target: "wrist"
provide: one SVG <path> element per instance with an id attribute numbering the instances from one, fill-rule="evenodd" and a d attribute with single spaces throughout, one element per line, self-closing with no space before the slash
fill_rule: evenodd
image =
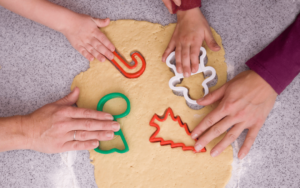
<path id="1" fill-rule="evenodd" d="M 12 117 L 0 118 L 0 151 L 5 151 L 21 149 L 29 149 L 28 138 L 24 132 L 23 121 L 23 117 L 25 116 L 14 116 Z"/>
<path id="2" fill-rule="evenodd" d="M 81 19 L 82 15 L 79 14 L 71 11 L 67 11 L 64 15 L 63 19 L 58 23 L 55 29 L 57 31 L 65 35 L 73 31 L 74 33 L 74 27 L 77 23 L 78 20 Z"/>
<path id="3" fill-rule="evenodd" d="M 200 8 L 197 7 L 195 8 L 184 11 L 180 10 L 176 13 L 177 15 L 177 17 L 178 21 L 179 21 L 186 18 L 191 19 L 195 17 L 199 17 L 197 16 L 202 15 Z"/>

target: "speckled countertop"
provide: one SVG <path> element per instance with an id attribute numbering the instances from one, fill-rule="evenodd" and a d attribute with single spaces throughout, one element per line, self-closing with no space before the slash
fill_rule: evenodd
<path id="1" fill-rule="evenodd" d="M 46 104 L 54 101 L 66 95 L 70 90 L 70 86 L 75 75 L 88 69 L 89 63 L 71 46 L 63 35 L 46 27 L 26 19 L 0 7 L 0 116 L 9 116 L 19 114 L 27 114 Z M 241 161 L 235 158 L 233 165 L 233 178 L 227 187 L 264 187 L 300 187 L 300 74 L 295 79 L 279 97 L 265 124 L 259 133 L 254 145 L 246 158 Z M 221 35 L 226 53 L 226 59 L 229 79 L 247 68 L 244 63 L 251 57 L 261 50 L 291 23 L 300 11 L 300 0 L 278 0 L 258 1 L 240 0 L 203 0 L 201 9 L 211 25 Z M 24 187 L 28 188 L 53 187 L 96 187 L 93 172 L 93 167 L 89 162 L 89 153 L 85 151 L 71 152 L 49 155 L 27 150 L 0 152 L 0 187 L 7 188 Z M 165 25 L 176 21 L 176 17 L 170 15 L 160 0 L 147 0 L 143 1 L 135 0 L 57 0 L 54 2 L 74 11 L 101 18 L 109 17 L 113 20 L 126 19 L 144 20 Z M 239 148 L 245 136 L 246 130 L 233 145 L 235 152 Z"/>

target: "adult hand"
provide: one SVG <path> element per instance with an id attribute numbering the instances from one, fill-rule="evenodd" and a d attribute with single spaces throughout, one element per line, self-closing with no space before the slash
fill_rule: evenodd
<path id="1" fill-rule="evenodd" d="M 48 104 L 22 119 L 22 124 L 23 130 L 28 139 L 29 144 L 28 148 L 37 151 L 47 153 L 55 153 L 73 150 L 88 150 L 93 149 L 99 146 L 99 141 L 111 140 L 114 136 L 114 132 L 119 130 L 120 126 L 117 122 L 113 121 L 113 117 L 110 114 L 93 110 L 73 107 L 71 105 L 77 101 L 79 96 L 79 89 L 75 88 L 69 95 L 54 103 Z M 76 130 L 76 140 L 73 139 Z"/>
<path id="2" fill-rule="evenodd" d="M 224 138 L 211 150 L 211 156 L 213 157 L 217 156 L 240 135 L 245 128 L 249 130 L 242 146 L 237 156 L 241 159 L 247 155 L 260 129 L 263 125 L 267 117 L 274 105 L 277 95 L 273 88 L 262 78 L 258 74 L 251 70 L 241 73 L 220 88 L 196 101 L 200 105 L 209 105 L 220 100 L 220 102 L 216 108 L 206 116 L 192 132 L 192 138 L 194 139 L 199 138 L 195 145 L 195 149 L 199 151 L 211 141 L 222 134 L 232 126 L 233 126 L 226 134 Z"/>
<path id="3" fill-rule="evenodd" d="M 162 57 L 162 61 L 165 62 L 169 54 L 175 49 L 176 66 L 178 74 L 184 72 L 184 77 L 189 77 L 192 71 L 194 74 L 198 69 L 199 65 L 199 61 L 200 49 L 204 39 L 211 50 L 216 51 L 220 50 L 220 48 L 214 39 L 209 25 L 198 7 L 187 11 L 177 11 L 177 24 L 172 37 Z"/>
<path id="4" fill-rule="evenodd" d="M 171 14 L 173 14 L 172 6 L 172 2 L 174 2 L 176 6 L 180 6 L 181 4 L 181 0 L 162 0 L 165 5 L 170 13 Z"/>
<path id="5" fill-rule="evenodd" d="M 108 26 L 110 22 L 109 18 L 103 19 L 93 18 L 89 16 L 85 15 L 76 14 L 76 17 L 70 21 L 69 26 L 61 32 L 64 34 L 74 48 L 82 54 L 86 58 L 90 61 L 94 60 L 96 57 L 99 61 L 103 62 L 107 59 L 112 60 L 114 57 L 113 53 L 115 50 L 114 46 L 105 35 L 105 34 L 100 31 L 99 28 Z"/>

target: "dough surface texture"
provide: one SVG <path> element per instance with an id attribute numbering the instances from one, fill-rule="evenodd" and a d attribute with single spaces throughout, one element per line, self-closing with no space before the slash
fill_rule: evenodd
<path id="1" fill-rule="evenodd" d="M 161 61 L 162 55 L 169 42 L 176 24 L 171 24 L 164 27 L 158 24 L 129 20 L 112 21 L 109 26 L 101 29 L 116 47 L 117 51 L 129 62 L 131 62 L 130 52 L 139 51 L 145 59 L 147 64 L 145 72 L 137 79 L 127 79 L 108 61 L 102 63 L 97 60 L 90 62 L 90 68 L 76 76 L 72 84 L 71 89 L 77 86 L 80 90 L 80 95 L 77 105 L 83 108 L 96 109 L 97 103 L 104 95 L 114 92 L 119 92 L 125 94 L 131 102 L 131 111 L 128 116 L 118 119 L 125 137 L 129 146 L 129 152 L 123 154 L 113 153 L 108 155 L 100 154 L 91 149 L 90 154 L 92 163 L 95 167 L 95 177 L 97 185 L 102 188 L 139 187 L 189 187 L 213 188 L 225 187 L 231 176 L 233 153 L 231 145 L 222 154 L 214 158 L 210 156 L 211 149 L 224 135 L 217 138 L 207 145 L 207 152 L 195 154 L 191 151 L 183 151 L 181 147 L 172 149 L 169 145 L 163 146 L 158 143 L 150 143 L 149 138 L 157 130 L 148 124 L 155 113 L 162 117 L 169 106 L 173 111 L 175 116 L 180 116 L 181 120 L 188 125 L 190 130 L 194 129 L 198 124 L 216 105 L 211 105 L 199 110 L 190 109 L 186 104 L 184 97 L 176 96 L 169 87 L 168 82 L 174 75 L 165 64 Z M 206 66 L 211 66 L 215 68 L 218 78 L 217 84 L 210 88 L 210 92 L 220 87 L 226 82 L 227 68 L 224 57 L 225 53 L 220 36 L 212 29 L 214 38 L 222 48 L 219 52 L 213 52 L 207 48 L 206 44 L 202 45 L 207 51 L 208 62 Z M 202 73 L 183 80 L 182 84 L 190 89 L 190 96 L 195 99 L 203 96 L 201 83 L 204 79 Z M 172 129 L 173 124 L 164 128 L 160 136 L 169 138 L 178 135 L 185 135 L 184 130 L 179 128 L 170 131 L 170 136 L 165 129 Z M 116 102 L 106 103 L 106 110 L 111 112 L 120 107 Z M 162 122 L 156 122 L 161 126 L 171 121 Z M 188 141 L 185 137 L 182 141 L 189 143 L 195 143 Z M 174 130 L 183 132 L 175 134 Z M 181 141 L 178 137 L 173 140 Z"/>

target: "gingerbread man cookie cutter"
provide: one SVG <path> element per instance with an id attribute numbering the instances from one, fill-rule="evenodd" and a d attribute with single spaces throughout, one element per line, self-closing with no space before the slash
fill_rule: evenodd
<path id="1" fill-rule="evenodd" d="M 175 76 L 170 79 L 169 82 L 169 86 L 173 91 L 173 93 L 180 96 L 184 96 L 186 102 L 189 107 L 195 110 L 198 110 L 204 107 L 197 104 L 196 100 L 194 100 L 190 98 L 188 89 L 185 87 L 176 87 L 176 85 L 181 83 L 184 77 L 182 73 L 178 73 L 176 69 L 176 64 L 175 64 L 171 62 L 175 62 L 175 52 L 172 52 L 167 58 L 166 63 L 169 68 L 170 66 L 170 68 L 175 75 Z M 200 50 L 201 55 L 200 56 L 200 62 L 199 67 L 196 73 L 191 73 L 191 75 L 202 73 L 204 74 L 205 79 L 202 83 L 203 88 L 204 92 L 204 96 L 208 94 L 209 92 L 209 88 L 208 84 L 209 84 L 218 78 L 217 77 L 216 71 L 213 67 L 207 66 L 205 66 L 207 61 L 206 52 L 205 48 L 201 47 Z M 217 84 L 215 82 L 213 85 Z M 211 84 L 210 87 L 212 86 Z"/>

